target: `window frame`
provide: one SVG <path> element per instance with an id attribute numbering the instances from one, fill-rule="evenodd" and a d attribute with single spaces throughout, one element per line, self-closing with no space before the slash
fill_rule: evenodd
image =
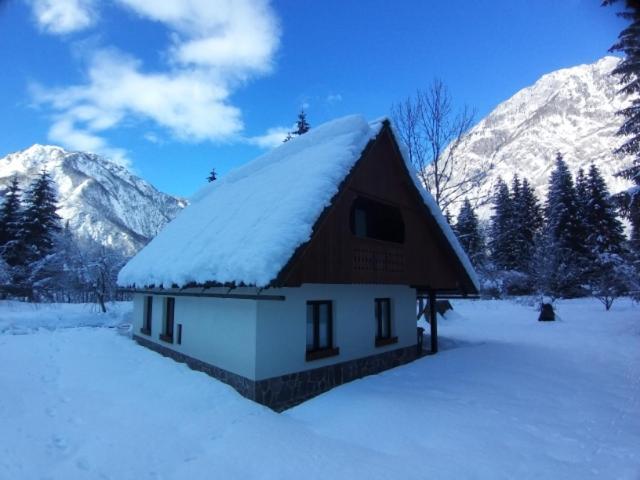
<path id="1" fill-rule="evenodd" d="M 144 296 L 143 310 L 143 321 L 142 326 L 140 329 L 140 333 L 147 335 L 151 335 L 152 331 L 152 326 L 153 304 L 153 296 L 149 295 Z"/>
<path id="2" fill-rule="evenodd" d="M 391 302 L 391 298 L 387 297 L 382 298 L 374 298 L 374 306 L 376 322 L 375 347 L 378 347 L 397 343 L 398 339 L 397 336 L 393 336 L 393 324 Z M 384 318 L 382 314 L 383 312 L 383 308 L 386 308 L 387 330 L 387 335 L 383 335 L 383 324 Z"/>
<path id="3" fill-rule="evenodd" d="M 175 322 L 175 297 L 166 297 L 164 303 L 163 327 L 162 332 L 159 337 L 164 342 L 173 343 L 174 338 Z M 169 330 L 169 326 L 171 327 Z"/>
<path id="4" fill-rule="evenodd" d="M 406 241 L 406 224 L 402 208 L 398 205 L 381 201 L 377 199 L 361 195 L 357 195 L 351 203 L 349 220 L 351 234 L 358 238 L 397 245 L 404 245 Z M 382 225 L 387 226 L 391 223 L 395 223 L 395 229 L 391 229 L 381 228 Z"/>
<path id="5" fill-rule="evenodd" d="M 334 331 L 333 302 L 330 300 L 311 300 L 306 302 L 306 311 L 308 316 L 309 306 L 312 306 L 313 337 L 313 348 L 309 349 L 306 345 L 305 359 L 310 361 L 337 355 L 339 354 L 339 348 L 334 347 Z M 320 305 L 327 305 L 329 318 L 327 335 L 328 339 L 328 346 L 324 347 L 320 346 Z M 309 324 L 308 317 L 305 326 L 308 330 Z"/>

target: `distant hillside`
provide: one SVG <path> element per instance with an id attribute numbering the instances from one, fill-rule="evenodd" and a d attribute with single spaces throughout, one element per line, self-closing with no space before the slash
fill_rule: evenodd
<path id="1" fill-rule="evenodd" d="M 58 146 L 46 146 L 36 144 L 24 150 L 10 154 L 0 160 L 0 197 L 4 193 L 12 175 L 17 174 L 23 189 L 44 167 L 50 172 L 59 190 L 59 213 L 64 220 L 69 222 L 70 228 L 78 238 L 90 238 L 104 245 L 115 247 L 128 255 L 133 254 L 149 241 L 169 221 L 185 206 L 185 201 L 160 192 L 147 182 L 134 175 L 125 168 L 97 155 L 80 152 L 69 152 Z"/>
<path id="2" fill-rule="evenodd" d="M 458 154 L 480 163 L 481 159 L 490 159 L 495 164 L 488 181 L 478 193 L 482 195 L 491 192 L 499 176 L 509 182 L 515 173 L 530 180 L 541 200 L 545 199 L 549 174 L 553 167 L 556 152 L 561 152 L 574 174 L 580 166 L 586 169 L 593 162 L 600 168 L 612 192 L 619 191 L 628 186 L 627 182 L 612 175 L 631 160 L 626 158 L 617 158 L 611 153 L 622 140 L 615 135 L 623 119 L 615 113 L 628 104 L 629 100 L 618 95 L 619 83 L 609 74 L 619 61 L 616 57 L 607 56 L 593 64 L 559 70 L 543 76 L 533 85 L 520 91 L 497 107 L 471 130 Z M 490 213 L 488 206 L 480 209 L 480 216 L 486 218 Z"/>

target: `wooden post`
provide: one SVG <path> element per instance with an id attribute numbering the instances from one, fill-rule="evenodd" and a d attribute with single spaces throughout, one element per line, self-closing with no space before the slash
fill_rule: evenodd
<path id="1" fill-rule="evenodd" d="M 431 351 L 431 355 L 438 352 L 438 343 L 436 304 L 435 306 L 436 296 L 435 291 L 429 289 L 429 302 L 430 324 Z"/>

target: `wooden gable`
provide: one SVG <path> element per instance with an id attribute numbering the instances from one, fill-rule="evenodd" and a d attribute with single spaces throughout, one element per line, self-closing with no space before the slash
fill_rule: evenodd
<path id="1" fill-rule="evenodd" d="M 474 285 L 449 242 L 422 199 L 410 176 L 389 126 L 386 122 L 379 135 L 368 144 L 360 159 L 340 186 L 339 191 L 314 226 L 312 238 L 298 249 L 273 283 L 274 286 L 298 286 L 305 283 L 346 284 L 401 284 L 441 291 L 469 294 L 477 293 Z M 390 206 L 392 211 L 400 212 L 404 226 L 403 241 L 386 241 L 357 235 L 354 231 L 354 203 L 355 201 Z"/>

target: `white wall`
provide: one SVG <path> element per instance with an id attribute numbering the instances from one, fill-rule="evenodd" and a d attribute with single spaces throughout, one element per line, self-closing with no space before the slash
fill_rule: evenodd
<path id="1" fill-rule="evenodd" d="M 306 370 L 415 345 L 417 341 L 416 326 L 416 291 L 406 286 L 392 285 L 314 285 L 308 284 L 298 288 L 271 289 L 264 293 L 286 295 L 286 302 L 259 301 L 258 306 L 256 366 L 256 379 L 259 380 L 294 372 Z M 341 350 L 338 356 L 306 362 L 306 304 L 307 300 L 333 300 L 333 345 Z M 375 347 L 376 325 L 374 298 L 391 298 L 392 335 L 398 337 L 397 343 L 381 347 Z"/>
<path id="2" fill-rule="evenodd" d="M 197 359 L 251 379 L 255 379 L 256 327 L 257 301 L 247 300 L 175 296 L 174 344 L 158 339 L 163 327 L 163 304 L 165 296 L 156 295 L 153 300 L 152 331 L 150 336 L 140 333 L 143 321 L 144 295 L 137 293 L 134 297 L 134 334 Z M 178 324 L 182 324 L 182 345 L 177 345 Z"/>

